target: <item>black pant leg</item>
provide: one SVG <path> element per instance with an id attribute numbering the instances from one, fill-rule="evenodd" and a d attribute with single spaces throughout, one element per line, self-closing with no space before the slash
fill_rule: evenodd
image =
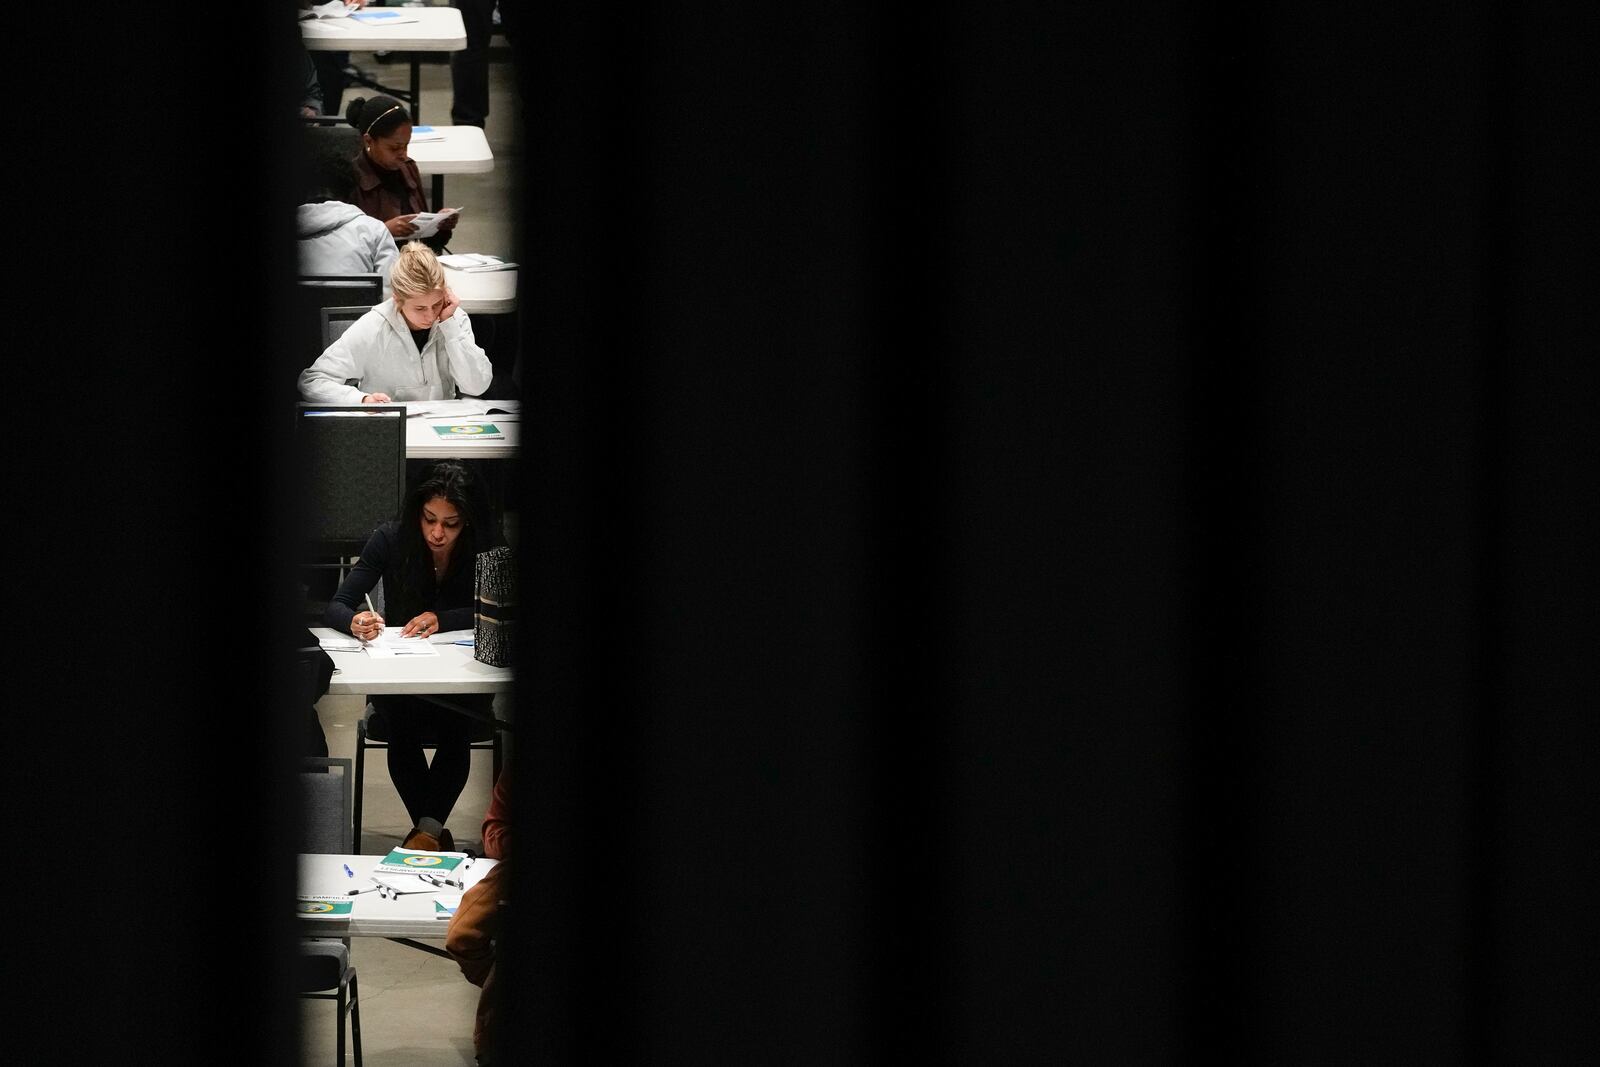
<path id="1" fill-rule="evenodd" d="M 390 775 L 413 826 L 428 814 L 430 771 L 423 745 L 425 729 L 430 720 L 430 705 L 411 696 L 375 696 L 370 699 L 374 708 L 382 712 L 388 729 L 387 763 Z"/>
<path id="2" fill-rule="evenodd" d="M 466 48 L 451 55 L 452 100 L 451 121 L 453 125 L 484 126 L 489 112 L 488 75 L 488 53 L 495 0 L 452 0 L 452 5 L 461 11 L 467 40 Z"/>
<path id="3" fill-rule="evenodd" d="M 323 97 L 323 114 L 340 116 L 343 90 L 346 86 L 344 68 L 349 62 L 349 52 L 311 51 L 311 56 Z"/>

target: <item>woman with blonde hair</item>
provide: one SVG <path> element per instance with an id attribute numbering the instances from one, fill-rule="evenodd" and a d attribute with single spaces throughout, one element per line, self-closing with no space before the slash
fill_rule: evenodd
<path id="1" fill-rule="evenodd" d="M 490 361 L 475 341 L 468 316 L 446 284 L 444 271 L 433 252 L 419 242 L 409 242 L 401 251 L 390 274 L 392 298 L 380 302 L 338 337 L 298 379 L 303 399 L 319 403 L 344 404 L 454 399 L 458 391 L 476 397 L 489 389 L 492 376 Z"/>

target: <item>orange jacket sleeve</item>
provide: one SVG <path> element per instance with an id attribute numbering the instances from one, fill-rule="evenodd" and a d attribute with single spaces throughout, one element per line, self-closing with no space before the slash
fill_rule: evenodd
<path id="1" fill-rule="evenodd" d="M 502 773 L 496 782 L 482 829 L 484 853 L 487 857 L 502 860 L 506 859 L 509 851 L 509 809 L 507 795 L 508 775 Z"/>

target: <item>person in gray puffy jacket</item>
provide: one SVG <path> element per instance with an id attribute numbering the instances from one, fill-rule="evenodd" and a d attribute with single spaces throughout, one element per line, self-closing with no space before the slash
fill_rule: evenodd
<path id="1" fill-rule="evenodd" d="M 384 297 L 390 296 L 390 273 L 400 253 L 384 222 L 372 218 L 351 202 L 356 178 L 351 161 L 330 148 L 319 153 L 296 217 L 300 274 L 333 274 L 378 273 L 382 279 Z"/>

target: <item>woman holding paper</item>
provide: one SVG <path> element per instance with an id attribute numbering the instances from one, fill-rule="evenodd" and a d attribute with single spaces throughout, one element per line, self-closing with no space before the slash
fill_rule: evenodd
<path id="1" fill-rule="evenodd" d="M 457 391 L 479 397 L 490 388 L 493 369 L 483 349 L 476 344 L 468 316 L 446 284 L 444 270 L 432 252 L 418 242 L 409 242 L 401 251 L 390 273 L 391 298 L 381 302 L 346 329 L 299 378 L 299 389 L 304 401 L 337 404 L 455 399 Z"/>
<path id="2" fill-rule="evenodd" d="M 355 204 L 369 215 L 383 222 L 397 242 L 416 234 L 413 216 L 428 209 L 419 170 L 407 153 L 412 135 L 412 123 L 403 105 L 392 97 L 381 95 L 370 98 L 357 98 L 351 101 L 345 112 L 346 120 L 361 133 L 361 151 L 354 160 L 358 177 Z M 436 252 L 443 249 L 452 233 L 458 216 L 452 214 L 440 221 L 438 232 L 422 240 Z"/>
<path id="3" fill-rule="evenodd" d="M 376 639 L 386 626 L 384 615 L 367 608 L 366 596 L 381 582 L 387 618 L 400 626 L 400 637 L 425 640 L 438 633 L 472 628 L 474 616 L 474 566 L 476 555 L 501 543 L 484 490 L 461 463 L 446 460 L 429 467 L 405 498 L 399 518 L 376 529 L 326 611 L 326 625 L 364 640 Z M 372 696 L 369 702 L 388 721 L 388 769 L 415 828 L 405 841 L 410 842 L 425 833 L 448 849 L 452 844 L 442 829 L 468 778 L 471 719 L 414 696 Z M 457 695 L 451 700 L 489 710 L 492 695 Z M 427 762 L 423 742 L 429 736 L 437 743 L 431 765 Z"/>

